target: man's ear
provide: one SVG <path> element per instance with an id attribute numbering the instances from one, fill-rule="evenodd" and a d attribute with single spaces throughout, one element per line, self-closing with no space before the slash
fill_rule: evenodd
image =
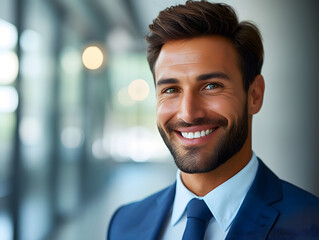
<path id="1" fill-rule="evenodd" d="M 263 99 L 265 87 L 264 79 L 262 75 L 261 76 L 260 74 L 255 77 L 253 82 L 251 84 L 248 91 L 248 113 L 252 115 L 257 113 L 259 112 L 261 108 L 263 103 Z"/>

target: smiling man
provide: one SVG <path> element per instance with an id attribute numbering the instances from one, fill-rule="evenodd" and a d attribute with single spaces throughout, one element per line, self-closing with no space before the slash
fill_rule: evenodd
<path id="1" fill-rule="evenodd" d="M 157 123 L 160 134 L 172 154 L 179 169 L 176 182 L 171 186 L 141 201 L 120 208 L 114 215 L 110 224 L 108 234 L 108 239 L 163 239 L 167 240 L 180 239 L 305 239 L 319 239 L 319 199 L 312 195 L 280 179 L 266 167 L 262 161 L 253 153 L 251 139 L 252 117 L 261 110 L 265 86 L 261 71 L 263 60 L 263 47 L 259 31 L 256 26 L 248 22 L 238 22 L 236 14 L 230 6 L 223 4 L 215 4 L 204 1 L 197 2 L 187 1 L 185 5 L 179 5 L 163 10 L 150 26 L 150 33 L 147 37 L 148 46 L 148 60 L 154 77 L 157 97 Z"/>
<path id="2" fill-rule="evenodd" d="M 157 107 L 158 127 L 162 137 L 170 150 L 181 173 L 182 179 L 187 188 L 198 195 L 203 196 L 223 182 L 230 178 L 243 168 L 251 158 L 252 154 L 251 147 L 251 115 L 259 111 L 261 107 L 264 89 L 264 84 L 262 76 L 258 74 L 250 89 L 249 94 L 245 91 L 236 51 L 229 40 L 221 36 L 200 36 L 191 39 L 173 40 L 163 46 L 154 67 L 157 93 Z M 197 190 L 199 181 L 203 181 L 200 186 Z"/>

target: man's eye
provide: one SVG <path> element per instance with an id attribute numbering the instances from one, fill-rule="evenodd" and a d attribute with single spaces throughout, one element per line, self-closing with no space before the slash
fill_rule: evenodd
<path id="1" fill-rule="evenodd" d="M 209 90 L 218 88 L 219 86 L 219 85 L 215 83 L 211 83 L 209 84 L 204 88 L 208 90 Z"/>
<path id="2" fill-rule="evenodd" d="M 175 88 L 169 88 L 165 90 L 164 89 L 164 93 L 175 93 L 179 91 Z"/>

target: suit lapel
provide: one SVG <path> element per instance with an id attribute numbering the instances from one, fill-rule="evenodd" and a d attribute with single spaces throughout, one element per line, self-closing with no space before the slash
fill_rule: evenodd
<path id="1" fill-rule="evenodd" d="M 262 240 L 266 239 L 279 214 L 278 210 L 277 210 L 270 205 L 281 200 L 282 198 L 282 193 L 280 180 L 265 166 L 261 160 L 259 160 L 259 165 L 256 177 L 251 188 L 250 189 L 232 225 L 226 238 L 226 240 L 234 240 L 232 239 L 241 240 Z"/>
<path id="2" fill-rule="evenodd" d="M 138 229 L 138 233 L 137 234 L 138 238 L 136 239 L 148 239 L 153 240 L 158 238 L 161 232 L 169 211 L 172 205 L 174 198 L 175 194 L 176 184 L 173 184 L 168 188 L 155 200 L 156 202 L 156 207 L 146 211 L 145 214 L 147 214 L 141 228 Z"/>

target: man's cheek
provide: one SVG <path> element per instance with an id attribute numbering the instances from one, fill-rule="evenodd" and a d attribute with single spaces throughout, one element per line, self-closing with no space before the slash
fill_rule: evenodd
<path id="1" fill-rule="evenodd" d="M 166 101 L 168 102 L 164 102 L 157 105 L 157 120 L 160 125 L 164 124 L 175 116 L 178 111 L 178 105 L 176 102 L 172 101 Z"/>
<path id="2" fill-rule="evenodd" d="M 208 102 L 205 107 L 209 110 L 211 116 L 216 115 L 217 115 L 228 118 L 227 117 L 229 116 L 241 114 L 241 109 L 243 108 L 243 104 L 235 99 L 221 98 L 220 99 L 213 101 Z"/>

